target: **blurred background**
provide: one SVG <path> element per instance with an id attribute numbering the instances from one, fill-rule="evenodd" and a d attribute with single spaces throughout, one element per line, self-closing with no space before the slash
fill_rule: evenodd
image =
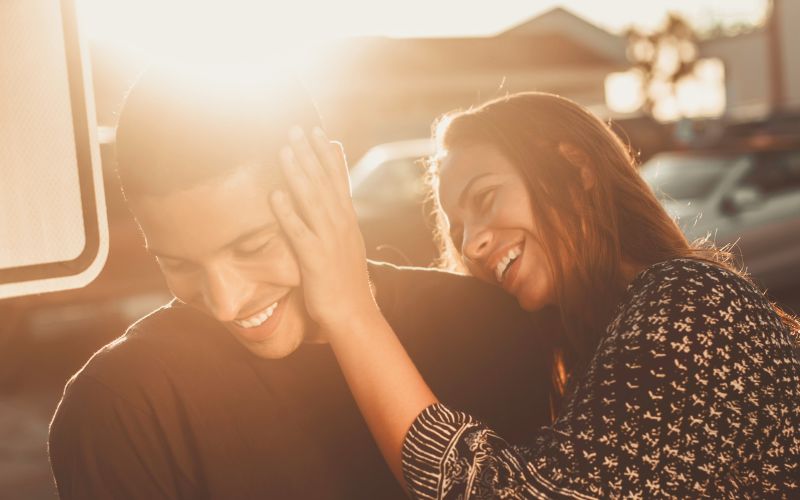
<path id="1" fill-rule="evenodd" d="M 122 200 L 114 170 L 114 126 L 125 92 L 146 65 L 155 61 L 185 61 L 208 53 L 233 54 L 244 62 L 276 60 L 294 67 L 315 97 L 330 135 L 344 143 L 351 163 L 354 197 L 371 257 L 401 264 L 428 266 L 435 258 L 421 160 L 432 152 L 429 127 L 439 114 L 513 92 L 532 90 L 555 92 L 580 102 L 611 123 L 637 155 L 644 176 L 691 239 L 711 235 L 719 245 L 737 242 L 739 256 L 757 280 L 782 306 L 800 313 L 800 59 L 792 50 L 800 46 L 800 2 L 791 0 L 593 1 L 544 0 L 479 2 L 405 0 L 401 2 L 335 1 L 251 2 L 79 0 L 81 29 L 89 43 L 108 210 L 110 250 L 106 266 L 94 282 L 82 289 L 0 301 L 0 498 L 51 498 L 55 496 L 46 456 L 47 425 L 66 381 L 97 348 L 123 333 L 128 324 L 170 299 L 154 262 L 145 254 L 142 239 Z"/>

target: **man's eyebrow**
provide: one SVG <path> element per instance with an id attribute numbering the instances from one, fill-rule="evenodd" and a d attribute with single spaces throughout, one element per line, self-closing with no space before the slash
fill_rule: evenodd
<path id="1" fill-rule="evenodd" d="M 466 200 L 467 196 L 475 183 L 479 180 L 487 176 L 492 175 L 492 172 L 485 172 L 487 173 L 480 174 L 474 177 L 467 183 L 465 187 L 461 192 L 459 196 L 458 202 L 458 206 L 463 207 Z"/>
<path id="2" fill-rule="evenodd" d="M 277 222 L 270 222 L 248 231 L 238 236 L 221 246 L 219 250 L 232 248 L 245 241 L 261 233 L 269 231 L 273 231 L 279 227 Z M 176 256 L 165 253 L 150 247 L 144 246 L 148 253 L 156 257 L 184 261 L 188 261 L 188 259 L 180 256 Z"/>

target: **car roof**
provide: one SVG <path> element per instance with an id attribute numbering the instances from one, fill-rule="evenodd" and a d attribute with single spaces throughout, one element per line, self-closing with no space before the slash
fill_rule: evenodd
<path id="1" fill-rule="evenodd" d="M 415 156 L 426 156 L 432 154 L 434 150 L 434 145 L 432 139 L 428 138 L 411 139 L 384 143 L 373 147 L 362 157 L 383 155 L 386 159 L 401 158 Z"/>
<path id="2" fill-rule="evenodd" d="M 369 149 L 355 165 L 350 169 L 351 183 L 356 186 L 369 176 L 370 173 L 387 161 L 402 159 L 415 159 L 430 156 L 435 150 L 433 141 L 429 138 L 419 138 L 406 140 L 390 142 L 381 144 Z"/>

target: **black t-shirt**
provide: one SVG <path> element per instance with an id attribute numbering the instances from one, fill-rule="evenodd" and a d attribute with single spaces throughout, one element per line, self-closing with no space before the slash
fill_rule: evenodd
<path id="1" fill-rule="evenodd" d="M 210 498 L 233 499 L 268 498 L 403 498 L 402 494 L 371 437 L 328 345 L 305 344 L 283 360 L 263 360 L 251 354 L 214 320 L 176 301 L 136 323 L 126 334 L 102 349 L 70 380 L 51 424 L 48 452 L 61 498 Z M 521 311 L 513 299 L 497 288 L 466 277 L 436 271 L 371 264 L 370 273 L 377 290 L 377 303 L 432 389 L 443 402 L 466 410 L 516 442 L 525 443 L 548 418 L 547 398 L 549 381 L 544 338 L 553 320 Z"/>

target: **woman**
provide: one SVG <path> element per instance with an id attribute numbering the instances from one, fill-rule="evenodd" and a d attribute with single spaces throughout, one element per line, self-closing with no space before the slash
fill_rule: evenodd
<path id="1" fill-rule="evenodd" d="M 344 160 L 318 130 L 308 142 L 298 130 L 291 134 L 292 148 L 284 151 L 283 164 L 294 204 L 284 192 L 273 193 L 272 205 L 301 262 L 306 304 L 330 341 L 358 403 L 390 467 L 415 498 L 676 497 L 798 496 L 800 490 L 800 363 L 794 349 L 798 323 L 770 304 L 750 282 L 727 264 L 724 253 L 691 246 L 637 174 L 632 157 L 606 125 L 575 103 L 550 94 L 524 93 L 492 101 L 476 109 L 451 115 L 437 129 L 438 156 L 432 168 L 440 228 L 450 263 L 506 290 L 528 311 L 554 304 L 561 310 L 566 333 L 555 351 L 554 386 L 565 394 L 553 426 L 541 428 L 528 446 L 513 446 L 472 417 L 438 402 L 377 310 L 369 290 L 362 241 L 350 201 Z"/>

